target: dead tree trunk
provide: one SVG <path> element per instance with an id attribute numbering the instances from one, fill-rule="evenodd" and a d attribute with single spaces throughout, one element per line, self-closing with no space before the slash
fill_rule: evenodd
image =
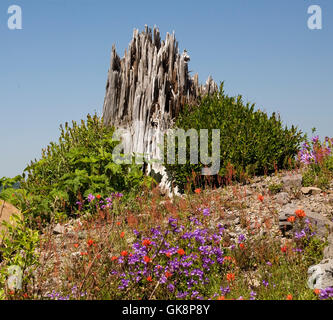
<path id="1" fill-rule="evenodd" d="M 165 41 L 161 41 L 159 30 L 154 27 L 153 31 L 146 26 L 145 31 L 141 33 L 135 30 L 127 51 L 122 59 L 117 55 L 114 45 L 112 49 L 111 64 L 108 75 L 103 112 L 105 124 L 130 130 L 130 134 L 122 141 L 127 153 L 137 153 L 147 155 L 149 159 L 161 159 L 159 144 L 161 144 L 159 133 L 164 133 L 171 127 L 173 119 L 177 116 L 184 105 L 196 103 L 199 97 L 204 94 L 211 93 L 217 90 L 217 84 L 209 77 L 205 85 L 199 85 L 198 76 L 190 77 L 187 64 L 190 59 L 186 51 L 180 55 L 175 35 L 167 33 Z M 166 185 L 166 179 L 163 166 L 156 163 L 148 166 L 147 171 L 153 170 L 163 176 L 163 184 Z"/>

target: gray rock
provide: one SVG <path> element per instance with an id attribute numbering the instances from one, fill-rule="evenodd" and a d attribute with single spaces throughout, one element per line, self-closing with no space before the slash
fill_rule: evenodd
<path id="1" fill-rule="evenodd" d="M 245 196 L 248 197 L 253 195 L 253 191 L 249 189 L 246 189 L 245 192 Z"/>
<path id="2" fill-rule="evenodd" d="M 86 232 L 85 231 L 82 231 L 78 232 L 78 237 L 80 240 L 84 240 L 87 236 Z"/>
<path id="3" fill-rule="evenodd" d="M 308 270 L 308 286 L 312 289 L 318 289 L 322 290 L 327 288 L 329 287 L 333 287 L 333 259 L 323 260 L 320 264 L 310 267 Z"/>
<path id="4" fill-rule="evenodd" d="M 240 219 L 238 216 L 234 221 L 235 226 L 236 225 L 239 225 L 240 223 Z"/>
<path id="5" fill-rule="evenodd" d="M 279 223 L 279 227 L 282 232 L 284 233 L 290 231 L 293 227 L 292 223 L 287 221 L 280 221 Z"/>
<path id="6" fill-rule="evenodd" d="M 321 193 L 323 191 L 319 188 L 313 187 L 303 187 L 302 189 L 301 187 L 301 192 L 306 195 L 316 195 Z"/>
<path id="7" fill-rule="evenodd" d="M 65 227 L 60 225 L 59 223 L 54 227 L 53 232 L 55 234 L 64 234 L 65 232 Z"/>
<path id="8" fill-rule="evenodd" d="M 234 232 L 228 232 L 228 235 L 232 238 L 236 238 L 237 236 L 238 235 Z"/>
<path id="9" fill-rule="evenodd" d="M 280 204 L 280 205 L 284 205 L 290 202 L 290 198 L 288 193 L 286 192 L 282 192 L 278 194 L 275 197 L 276 202 Z"/>
<path id="10" fill-rule="evenodd" d="M 322 237 L 326 237 L 329 234 L 333 232 L 333 223 L 328 219 L 321 214 L 319 213 L 313 212 L 309 211 L 311 212 L 306 212 L 306 214 L 307 218 L 308 218 L 313 226 L 315 226 L 317 234 Z"/>
<path id="11" fill-rule="evenodd" d="M 328 241 L 328 245 L 327 246 L 324 250 L 324 259 L 333 259 L 333 233 L 331 233 L 328 238 L 327 241 Z"/>
<path id="12" fill-rule="evenodd" d="M 300 174 L 295 174 L 293 175 L 289 175 L 282 177 L 282 181 L 284 190 L 286 191 L 290 191 L 294 189 L 298 189 L 301 188 L 302 184 L 302 175 Z"/>
<path id="13" fill-rule="evenodd" d="M 329 234 L 333 232 L 333 222 L 332 222 L 321 214 L 314 212 L 305 210 L 306 217 L 310 222 L 315 229 L 316 234 L 321 238 L 325 238 Z M 285 229 L 289 229 L 294 226 L 286 220 L 292 216 L 296 216 L 295 211 L 299 208 L 296 206 L 291 204 L 282 208 L 279 214 L 279 224 L 281 232 L 289 231 Z"/>

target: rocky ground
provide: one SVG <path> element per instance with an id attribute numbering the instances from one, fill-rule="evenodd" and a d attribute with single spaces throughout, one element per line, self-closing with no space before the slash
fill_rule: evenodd
<path id="1" fill-rule="evenodd" d="M 237 185 L 214 190 L 207 190 L 198 195 L 192 196 L 204 198 L 213 213 L 218 211 L 219 215 L 212 215 L 212 227 L 218 223 L 223 223 L 231 242 L 237 239 L 240 234 L 250 234 L 254 237 L 262 237 L 268 232 L 280 242 L 285 244 L 294 232 L 292 223 L 288 221 L 288 217 L 294 216 L 296 210 L 303 209 L 311 223 L 317 227 L 317 234 L 321 237 L 329 240 L 324 252 L 324 259 L 320 264 L 309 269 L 309 279 L 308 286 L 320 289 L 333 286 L 333 183 L 325 192 L 317 188 L 301 188 L 302 176 L 299 172 L 284 172 L 277 175 L 256 178 L 248 185 Z M 61 278 L 65 269 L 69 267 L 75 260 L 80 259 L 83 244 L 91 238 L 97 236 L 101 239 L 108 236 L 112 231 L 115 224 L 96 224 L 93 228 L 85 229 L 85 221 L 81 218 L 69 222 L 63 225 L 59 224 L 51 226 L 44 232 L 41 248 L 41 266 L 37 273 L 39 279 L 44 282 L 41 296 L 47 296 L 56 287 L 66 284 L 66 279 Z M 158 207 L 166 207 L 178 198 L 166 199 L 159 202 Z M 110 257 L 114 253 L 110 249 Z M 45 276 L 52 273 L 52 277 Z"/>

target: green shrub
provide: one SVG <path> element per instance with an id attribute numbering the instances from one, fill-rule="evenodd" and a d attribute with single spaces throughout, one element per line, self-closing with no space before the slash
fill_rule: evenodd
<path id="1" fill-rule="evenodd" d="M 273 194 L 277 194 L 277 193 L 281 192 L 281 191 L 283 188 L 283 184 L 272 184 L 268 186 L 269 191 Z"/>
<path id="2" fill-rule="evenodd" d="M 193 129 L 197 130 L 204 129 L 209 129 L 209 150 L 211 150 L 211 129 L 220 129 L 220 170 L 219 175 L 209 178 L 215 182 L 221 184 L 221 179 L 217 176 L 223 177 L 230 175 L 238 179 L 252 175 L 258 175 L 272 172 L 277 169 L 289 167 L 293 163 L 303 137 L 302 133 L 294 126 L 289 129 L 283 125 L 278 115 L 273 113 L 271 117 L 260 110 L 254 110 L 254 105 L 244 104 L 240 95 L 236 98 L 227 96 L 224 92 L 222 84 L 219 92 L 213 95 L 203 97 L 199 106 L 195 107 L 187 106 L 175 122 L 175 127 L 186 130 Z M 188 182 L 188 177 L 199 176 L 196 186 L 205 184 L 201 176 L 201 170 L 205 166 L 200 162 L 196 165 L 190 164 L 189 157 L 189 141 L 187 141 L 187 161 L 185 165 L 167 164 L 166 168 L 170 178 L 182 191 Z"/>
<path id="3" fill-rule="evenodd" d="M 305 171 L 302 177 L 302 183 L 303 187 L 309 187 L 314 185 L 315 184 L 316 176 L 315 172 L 311 170 L 307 169 L 309 170 Z"/>
<path id="4" fill-rule="evenodd" d="M 4 284 L 10 285 L 7 280 L 9 280 L 11 276 L 15 275 L 15 282 L 11 284 L 14 285 L 14 289 L 26 291 L 28 286 L 32 279 L 33 273 L 39 262 L 39 256 L 36 252 L 40 241 L 38 232 L 29 228 L 23 216 L 13 215 L 10 223 L 6 222 L 2 222 L 5 228 L 2 232 L 0 239 L 0 260 L 1 264 L 0 273 L 0 301 L 6 290 L 13 290 Z"/>
<path id="5" fill-rule="evenodd" d="M 5 197 L 15 205 L 22 206 L 22 201 L 26 201 L 30 215 L 41 218 L 47 221 L 51 218 L 50 214 L 53 213 L 57 216 L 68 216 L 77 212 L 78 208 L 77 202 L 81 201 L 90 194 L 99 194 L 104 197 L 108 197 L 111 193 L 122 192 L 127 196 L 136 193 L 139 187 L 151 178 L 144 178 L 140 165 L 119 164 L 113 163 L 112 152 L 118 142 L 112 140 L 114 129 L 103 125 L 103 121 L 95 115 L 92 118 L 89 114 L 86 122 L 82 120 L 80 125 L 73 121 L 71 128 L 66 122 L 65 127 L 61 126 L 61 134 L 58 143 L 51 142 L 42 152 L 42 159 L 33 161 L 26 169 L 20 183 L 21 189 L 17 190 L 10 188 L 5 189 L 0 196 Z M 3 185 L 9 185 L 8 181 L 1 180 Z"/>

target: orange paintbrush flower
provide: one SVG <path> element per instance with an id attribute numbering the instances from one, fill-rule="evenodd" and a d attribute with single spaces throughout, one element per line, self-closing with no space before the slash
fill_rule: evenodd
<path id="1" fill-rule="evenodd" d="M 227 276 L 227 281 L 229 281 L 230 282 L 235 280 L 235 274 L 233 273 L 228 273 Z"/>
<path id="2" fill-rule="evenodd" d="M 121 253 L 121 257 L 122 256 L 124 257 L 128 255 L 128 252 L 126 251 L 122 251 Z"/>
<path id="3" fill-rule="evenodd" d="M 295 222 L 296 218 L 295 216 L 292 216 L 288 218 L 287 221 L 293 223 Z"/>
<path id="4" fill-rule="evenodd" d="M 183 254 L 184 256 L 185 252 L 183 249 L 179 249 L 177 252 L 178 254 L 182 256 Z"/>
<path id="5" fill-rule="evenodd" d="M 147 256 L 144 257 L 144 262 L 147 263 L 151 262 L 151 259 Z"/>
<path id="6" fill-rule="evenodd" d="M 298 218 L 304 218 L 306 215 L 304 211 L 302 210 L 296 210 L 295 213 Z"/>

